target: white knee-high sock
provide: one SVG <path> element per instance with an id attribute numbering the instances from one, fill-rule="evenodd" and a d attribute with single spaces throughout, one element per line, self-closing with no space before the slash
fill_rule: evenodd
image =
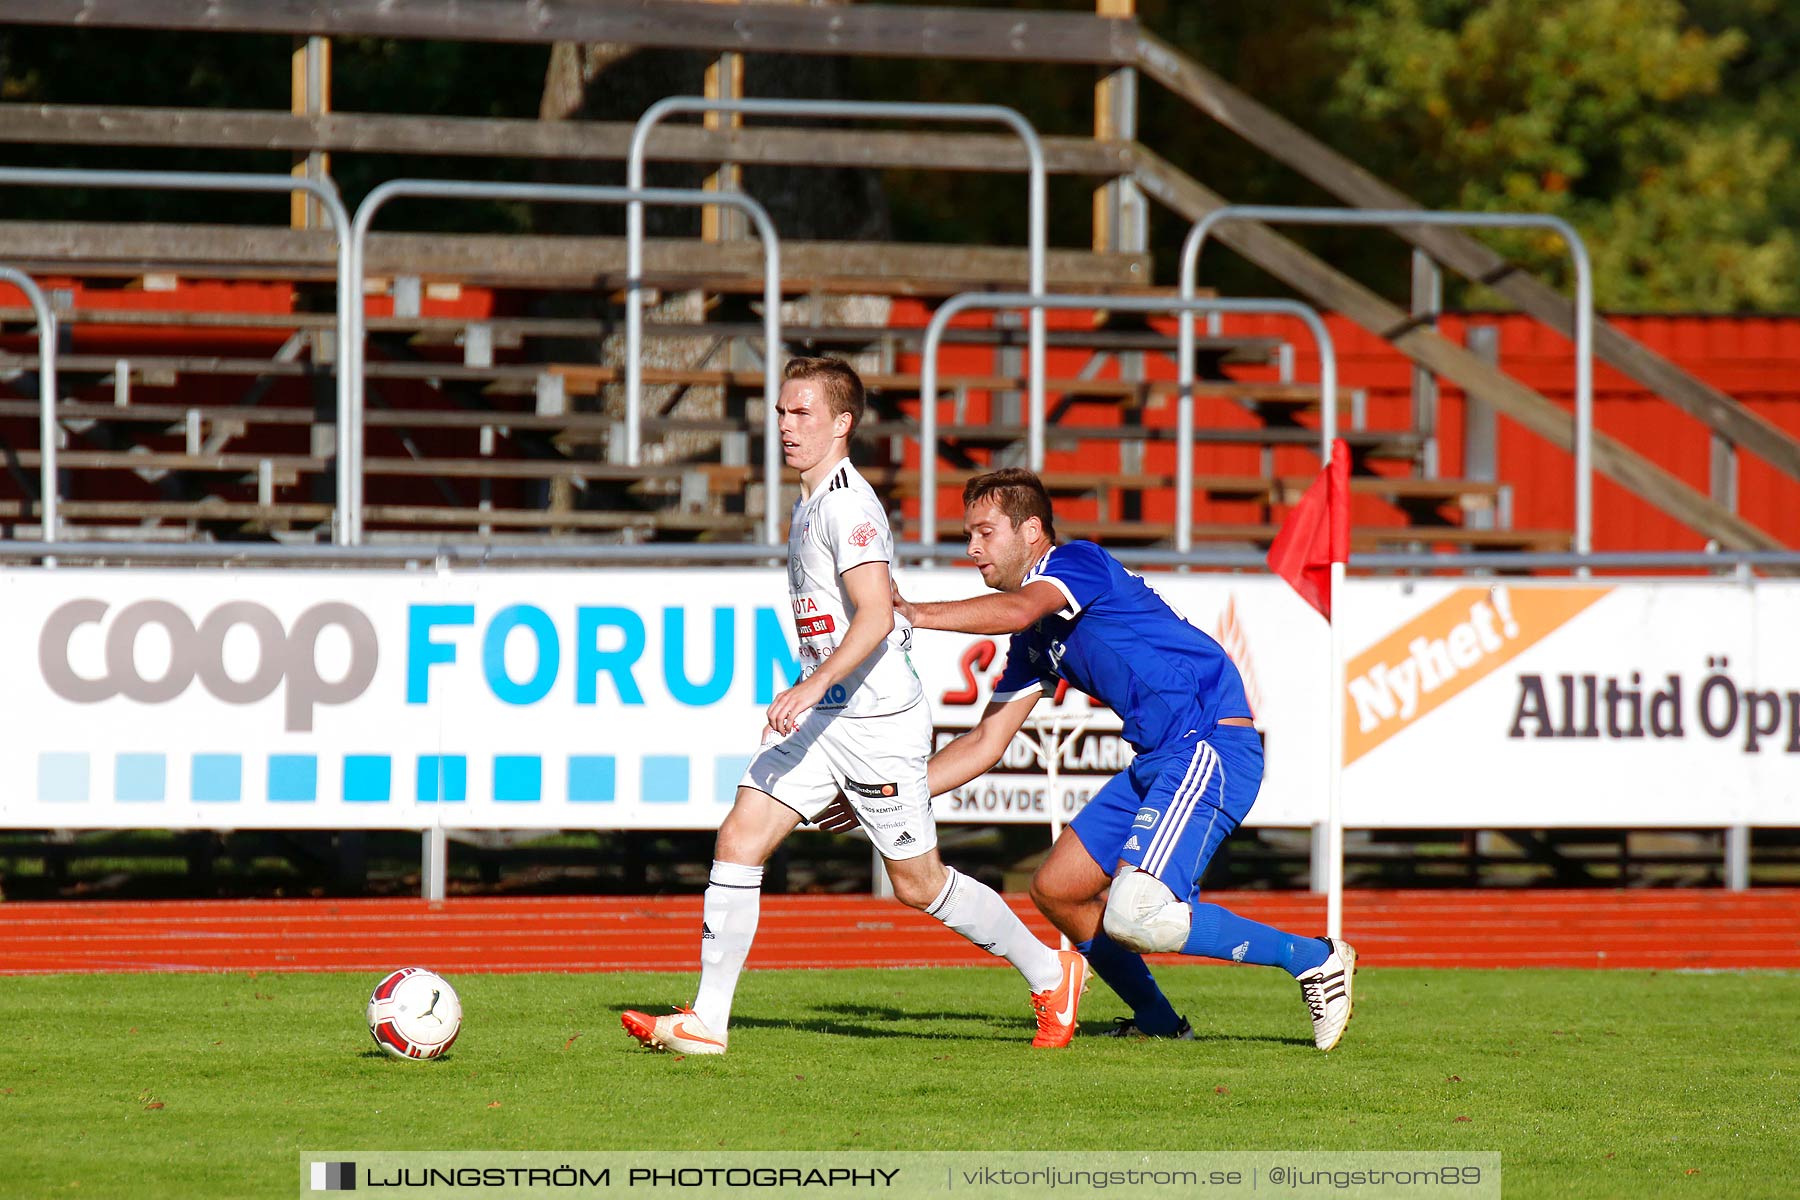
<path id="1" fill-rule="evenodd" d="M 1009 961 L 1021 972 L 1033 993 L 1057 987 L 1062 975 L 1057 952 L 1037 939 L 995 891 L 978 881 L 946 866 L 947 881 L 926 912 L 975 945 Z"/>
<path id="2" fill-rule="evenodd" d="M 704 898 L 701 943 L 701 980 L 693 1011 L 716 1037 L 726 1037 L 734 991 L 757 930 L 760 908 L 760 893 L 764 868 L 714 860 Z"/>

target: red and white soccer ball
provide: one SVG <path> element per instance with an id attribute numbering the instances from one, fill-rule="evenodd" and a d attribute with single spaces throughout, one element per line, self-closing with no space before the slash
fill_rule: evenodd
<path id="1" fill-rule="evenodd" d="M 367 1005 L 368 1028 L 377 1045 L 394 1057 L 417 1060 L 439 1057 L 452 1046 L 459 1033 L 463 1016 L 460 1001 L 452 986 L 440 976 L 424 968 L 410 967 L 391 972 L 375 988 Z"/>

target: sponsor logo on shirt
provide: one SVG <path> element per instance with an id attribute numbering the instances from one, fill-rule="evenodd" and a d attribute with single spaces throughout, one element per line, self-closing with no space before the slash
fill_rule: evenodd
<path id="1" fill-rule="evenodd" d="M 848 536 L 848 541 L 853 545 L 859 548 L 866 547 L 879 536 L 879 528 L 872 522 L 865 522 L 855 527 Z"/>
<path id="2" fill-rule="evenodd" d="M 835 622 L 832 615 L 821 611 L 821 607 L 816 598 L 809 595 L 792 596 L 792 602 L 797 633 L 802 640 L 835 632 Z"/>

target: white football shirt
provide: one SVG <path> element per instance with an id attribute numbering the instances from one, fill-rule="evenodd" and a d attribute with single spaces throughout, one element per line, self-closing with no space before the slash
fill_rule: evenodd
<path id="1" fill-rule="evenodd" d="M 892 537 L 885 510 L 873 489 L 847 459 L 840 462 L 812 493 L 795 503 L 790 533 L 788 568 L 790 590 L 803 675 L 810 675 L 841 643 L 854 613 L 842 581 L 843 571 L 869 562 L 892 562 Z M 912 626 L 896 611 L 892 633 L 852 673 L 831 689 L 817 708 L 856 717 L 880 716 L 907 710 L 923 698 L 922 686 L 908 656 L 912 643 Z"/>

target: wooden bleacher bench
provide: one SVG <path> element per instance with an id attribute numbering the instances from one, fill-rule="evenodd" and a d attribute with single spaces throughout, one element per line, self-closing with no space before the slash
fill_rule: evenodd
<path id="1" fill-rule="evenodd" d="M 1455 549 L 1538 552 L 1568 552 L 1574 539 L 1570 531 L 1556 530 L 1483 529 L 1457 526 L 1408 526 L 1378 528 L 1368 527 L 1352 530 L 1352 551 L 1367 552 L 1382 549 L 1429 549 L 1435 546 Z"/>
<path id="2" fill-rule="evenodd" d="M 122 406 L 97 402 L 63 401 L 57 410 L 59 420 L 113 423 L 182 423 L 194 412 L 205 427 L 223 424 L 331 427 L 331 417 L 321 418 L 313 409 L 290 406 L 187 405 L 138 403 Z M 463 410 L 405 409 L 369 409 L 364 422 L 371 428 L 466 429 L 498 428 L 591 434 L 594 441 L 604 441 L 618 430 L 619 418 L 595 413 L 544 414 L 505 410 Z M 1048 442 L 1062 447 L 1082 440 L 1172 442 L 1174 430 L 1139 426 L 1103 427 L 1051 425 L 1046 432 Z M 1317 444 L 1317 434 L 1305 428 L 1196 429 L 1196 442 L 1232 444 Z M 760 433 L 762 423 L 720 418 L 644 417 L 642 429 L 650 437 L 679 433 Z M 1411 458 L 1420 436 L 1407 431 L 1345 431 L 1345 440 L 1374 457 Z M 1016 425 L 939 423 L 939 436 L 986 444 L 1008 444 L 1023 440 L 1026 430 Z M 917 422 L 866 420 L 858 428 L 859 439 L 917 437 Z M 39 404 L 31 400 L 0 399 L 0 418 L 36 419 Z"/>
<path id="3" fill-rule="evenodd" d="M 738 495 L 750 479 L 750 467 L 715 464 L 647 464 L 638 466 L 564 459 L 531 459 L 438 457 L 413 459 L 374 456 L 365 459 L 364 474 L 370 477 L 402 477 L 525 480 L 563 479 L 626 484 L 627 492 L 677 492 L 700 495 Z M 58 470 L 185 472 L 190 474 L 267 475 L 275 486 L 291 486 L 305 476 L 322 474 L 332 468 L 333 459 L 316 456 L 250 452 L 192 453 L 135 448 L 127 450 L 63 449 L 57 453 Z M 13 456 L 21 469 L 38 470 L 43 458 L 38 450 L 23 450 Z"/>
<path id="4" fill-rule="evenodd" d="M 207 474 L 254 475 L 266 468 L 278 486 L 293 484 L 303 475 L 318 474 L 327 468 L 330 460 L 301 455 L 238 453 L 191 453 L 134 449 L 127 450 L 104 450 L 63 449 L 55 456 L 58 470 L 106 470 L 176 472 Z M 38 450 L 19 450 L 15 456 L 18 465 L 29 470 L 40 469 L 42 457 Z"/>
<path id="5" fill-rule="evenodd" d="M 638 513 L 594 510 L 482 509 L 442 506 L 372 505 L 364 507 L 366 524 L 419 525 L 441 528 L 490 526 L 513 529 L 536 528 L 560 528 L 595 531 L 639 530 L 692 534 L 730 535 L 739 540 L 747 540 L 755 530 L 756 518 L 744 515 L 677 511 L 642 512 Z"/>
<path id="6" fill-rule="evenodd" d="M 90 375 L 111 376 L 123 359 L 135 378 L 160 380 L 145 386 L 173 386 L 182 374 L 250 378 L 303 378 L 332 375 L 332 364 L 272 359 L 190 355 L 130 355 L 58 354 L 57 371 L 68 376 Z M 537 364 L 498 364 L 479 366 L 443 361 L 371 361 L 364 365 L 367 378 L 427 381 L 453 380 L 482 383 L 513 379 L 532 385 L 545 370 Z M 39 364 L 36 354 L 0 354 L 0 370 L 35 370 Z"/>
<path id="7" fill-rule="evenodd" d="M 369 315 L 365 327 L 371 336 L 387 333 L 411 334 L 414 345 L 449 345 L 475 324 L 489 328 L 497 347 L 518 346 L 526 338 L 597 339 L 625 334 L 624 319 L 499 316 L 486 317 Z M 59 314 L 61 324 L 88 327 L 133 327 L 223 330 L 263 330 L 282 333 L 335 330 L 336 318 L 332 313 L 253 313 L 87 308 Z M 924 338 L 923 327 L 879 325 L 788 325 L 783 325 L 783 340 L 790 346 L 855 349 L 884 342 L 917 350 Z M 1166 335 L 1099 331 L 1095 333 L 1050 329 L 1045 342 L 1051 348 L 1079 347 L 1104 351 L 1175 351 L 1177 339 Z M 1200 337 L 1196 338 L 1196 354 L 1228 363 L 1268 363 L 1282 340 L 1271 337 Z M 647 321 L 646 338 L 727 338 L 760 340 L 764 331 L 760 323 Z M 943 345 L 1024 346 L 1028 341 L 1024 328 L 949 328 L 944 332 Z M 29 325 L 35 317 L 29 308 L 0 307 L 0 322 Z"/>
<path id="8" fill-rule="evenodd" d="M 455 381 L 489 384 L 493 394 L 531 395 L 544 375 L 559 377 L 566 395 L 594 395 L 604 386 L 624 384 L 623 368 L 575 363 L 499 363 L 479 366 L 447 361 L 376 361 L 365 363 L 365 375 L 372 380 Z M 122 360 L 137 380 L 155 380 L 142 386 L 174 386 L 182 375 L 303 378 L 330 374 L 330 364 L 224 356 L 59 354 L 58 371 L 67 376 L 113 376 Z M 1179 395 L 1176 382 L 1057 378 L 1045 381 L 1049 396 L 1109 401 L 1127 408 L 1143 408 Z M 1207 379 L 1195 381 L 1196 396 L 1229 397 L 1251 404 L 1290 408 L 1318 407 L 1319 388 L 1309 384 Z M 645 368 L 642 378 L 646 386 L 720 387 L 759 392 L 764 382 L 760 372 L 704 368 Z M 1015 376 L 946 374 L 938 378 L 940 397 L 948 398 L 958 391 L 1020 391 L 1026 382 Z M 865 373 L 865 388 L 872 394 L 895 393 L 916 399 L 922 380 L 916 374 Z M 0 369 L 31 370 L 39 365 L 35 354 L 0 355 Z M 1349 407 L 1349 396 L 1340 396 L 1340 409 Z"/>
<path id="9" fill-rule="evenodd" d="M 449 527 L 556 528 L 605 531 L 634 529 L 699 534 L 730 534 L 744 539 L 754 532 L 755 518 L 739 514 L 714 514 L 675 511 L 629 512 L 584 510 L 516 509 L 375 504 L 364 506 L 365 523 L 375 525 Z M 140 528 L 146 521 L 218 523 L 239 523 L 251 528 L 306 526 L 321 528 L 329 525 L 333 509 L 328 503 L 283 503 L 267 505 L 209 497 L 192 501 L 104 501 L 62 500 L 58 515 L 73 526 L 77 537 L 82 522 L 112 522 Z M 39 516 L 36 502 L 0 499 L 0 519 L 18 521 Z"/>
<path id="10" fill-rule="evenodd" d="M 1151 398 L 1173 398 L 1180 393 L 1175 381 L 1132 381 L 1112 379 L 1053 378 L 1045 380 L 1046 393 L 1052 396 L 1093 398 L 1124 402 L 1125 407 L 1146 407 Z M 1320 395 L 1317 385 L 1208 379 L 1196 381 L 1194 389 L 1198 396 L 1225 396 L 1262 404 L 1317 407 Z M 764 383 L 760 372 L 699 368 L 687 369 L 645 368 L 642 381 L 647 385 L 688 385 L 760 390 Z M 567 395 L 596 394 L 602 386 L 624 383 L 624 369 L 598 365 L 557 363 L 546 365 L 544 369 L 562 378 Z M 1026 381 L 1018 376 L 945 374 L 937 378 L 940 398 L 957 391 L 1018 391 L 1026 388 Z M 870 372 L 862 375 L 865 390 L 871 394 L 894 393 L 917 398 L 922 378 L 916 374 Z M 1349 397 L 1340 397 L 1340 407 L 1349 407 Z"/>
<path id="11" fill-rule="evenodd" d="M 1082 441 L 1125 443 L 1173 443 L 1177 438 L 1175 429 L 1139 426 L 1079 426 L 1052 424 L 1045 429 L 1046 445 L 1060 449 L 1081 445 Z M 1194 434 L 1195 443 L 1231 445 L 1295 445 L 1317 448 L 1320 434 L 1310 428 L 1294 427 L 1197 428 Z M 1408 430 L 1345 430 L 1339 435 L 1366 458 L 1412 461 L 1425 441 L 1424 435 Z M 938 437 L 978 445 L 1001 446 L 1024 442 L 1027 433 L 1021 424 L 939 423 Z M 917 422 L 866 421 L 858 426 L 857 436 L 862 438 L 917 437 Z"/>
<path id="12" fill-rule="evenodd" d="M 1458 503 L 1465 509 L 1490 509 L 1508 485 L 1465 479 L 1429 479 L 1357 475 L 1349 480 L 1352 493 L 1395 499 L 1419 499 Z M 1279 504 L 1293 504 L 1312 482 L 1310 478 L 1198 473 L 1193 478 L 1194 491 L 1217 497 L 1256 499 Z M 1043 471 L 1040 476 L 1051 494 L 1081 494 L 1112 491 L 1150 492 L 1175 487 L 1174 474 L 1091 471 Z M 922 474 L 916 469 L 875 466 L 859 468 L 871 484 L 897 498 L 917 496 Z M 938 486 L 958 488 L 983 471 L 946 468 L 938 473 Z"/>
<path id="13" fill-rule="evenodd" d="M 135 402 L 124 407 L 100 402 L 64 401 L 57 408 L 58 419 L 65 422 L 121 423 L 178 425 L 195 413 L 203 428 L 216 428 L 228 424 L 297 427 L 334 425 L 331 416 L 321 418 L 314 409 L 285 406 L 184 405 Z M 616 430 L 618 419 L 594 413 L 539 414 L 532 412 L 499 410 L 371 409 L 365 413 L 365 424 L 372 428 L 470 429 L 497 428 L 551 432 L 586 431 L 604 435 Z M 37 401 L 0 399 L 0 418 L 37 418 Z M 675 419 L 656 422 L 664 432 L 693 431 L 707 423 Z M 729 431 L 742 431 L 743 422 L 714 422 Z M 653 422 L 645 421 L 647 432 Z"/>
<path id="14" fill-rule="evenodd" d="M 33 274 L 132 277 L 154 272 L 201 278 L 278 278 L 323 282 L 334 279 L 336 256 L 332 233 L 259 226 L 0 221 L 0 260 Z M 367 241 L 366 268 L 371 277 L 416 276 L 426 280 L 523 289 L 619 289 L 626 283 L 627 242 L 621 237 L 461 234 L 376 232 Z M 969 290 L 1022 288 L 1028 277 L 1028 255 L 1024 248 L 794 240 L 781 244 L 784 294 L 829 293 L 942 297 Z M 716 291 L 761 291 L 762 253 L 757 243 L 656 238 L 645 242 L 644 279 L 649 286 Z M 1049 289 L 1109 291 L 1145 286 L 1150 278 L 1149 256 L 1050 249 L 1045 262 Z"/>
<path id="15" fill-rule="evenodd" d="M 59 519 L 67 522 L 102 521 L 141 523 L 149 521 L 227 521 L 261 525 L 329 525 L 334 507 L 328 503 L 279 503 L 266 505 L 247 501 L 228 501 L 214 496 L 188 501 L 100 501 L 63 499 L 58 503 Z M 15 520 L 33 518 L 40 514 L 36 501 L 0 500 L 0 519 Z"/>
<path id="16" fill-rule="evenodd" d="M 1477 550 L 1567 551 L 1573 536 L 1565 530 L 1492 530 L 1453 526 L 1431 527 L 1382 527 L 1360 526 L 1352 529 L 1351 546 L 1353 554 L 1398 547 L 1446 547 Z M 1059 537 L 1092 540 L 1105 544 L 1141 546 L 1173 542 L 1175 531 L 1173 522 L 1147 521 L 1057 521 Z M 1192 533 L 1195 542 L 1241 542 L 1266 547 L 1281 527 L 1274 523 L 1195 523 Z M 951 519 L 938 520 L 939 541 L 956 542 L 965 536 L 959 522 Z"/>

